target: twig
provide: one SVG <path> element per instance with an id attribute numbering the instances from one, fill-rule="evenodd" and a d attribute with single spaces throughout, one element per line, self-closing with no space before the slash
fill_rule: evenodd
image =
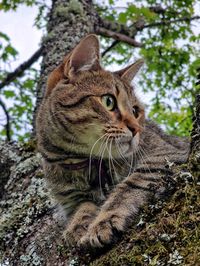
<path id="1" fill-rule="evenodd" d="M 151 11 L 158 14 L 162 14 L 166 12 L 167 10 L 160 5 L 156 5 L 154 6 L 150 6 L 149 9 Z"/>
<path id="2" fill-rule="evenodd" d="M 24 71 L 30 67 L 33 63 L 37 61 L 40 56 L 41 56 L 43 51 L 43 47 L 40 47 L 29 59 L 20 65 L 12 72 L 7 74 L 7 75 L 0 84 L 0 89 L 1 89 L 9 84 L 18 77 L 22 75 Z"/>
<path id="3" fill-rule="evenodd" d="M 196 16 L 192 17 L 185 17 L 172 20 L 164 20 L 160 22 L 150 23 L 152 24 L 146 24 L 145 26 L 145 24 L 137 26 L 137 23 L 136 25 L 136 29 L 137 27 L 138 31 L 142 31 L 143 29 L 148 28 L 162 26 L 166 26 L 177 22 L 188 21 L 188 22 L 193 20 L 197 20 L 200 19 L 200 16 Z"/>
<path id="4" fill-rule="evenodd" d="M 137 33 L 137 28 L 133 26 L 134 27 L 129 27 L 123 24 L 121 24 L 117 22 L 112 21 L 104 20 L 103 19 L 99 17 L 99 24 L 96 29 L 98 32 L 98 28 L 103 28 L 110 31 L 122 34 L 132 38 L 134 38 Z"/>
<path id="5" fill-rule="evenodd" d="M 106 54 L 107 53 L 117 45 L 120 41 L 118 40 L 114 40 L 116 41 L 113 41 L 111 45 L 106 49 L 104 50 L 106 51 L 102 52 L 101 56 L 104 57 Z M 134 27 L 136 26 L 133 24 L 129 26 L 130 30 L 133 26 Z M 135 37 L 135 33 L 134 31 L 133 36 L 130 37 L 134 38 Z"/>
<path id="6" fill-rule="evenodd" d="M 196 86 L 200 86 L 200 68 L 198 68 L 197 71 L 197 79 Z"/>
<path id="7" fill-rule="evenodd" d="M 112 44 L 101 53 L 101 57 L 104 57 L 106 54 L 107 53 L 120 42 L 117 40 L 116 40 L 112 42 Z"/>
<path id="8" fill-rule="evenodd" d="M 0 98 L 0 105 L 2 108 L 5 114 L 6 118 L 5 131 L 6 129 L 6 137 L 7 141 L 10 141 L 11 140 L 11 136 L 10 132 L 11 128 L 10 121 L 10 117 L 8 112 L 6 108 L 6 106 L 2 100 Z"/>
<path id="9" fill-rule="evenodd" d="M 142 44 L 138 42 L 132 38 L 126 35 L 120 33 L 105 29 L 106 28 L 99 27 L 97 32 L 96 33 L 106 37 L 110 37 L 118 41 L 121 41 L 129 44 L 130 45 L 134 46 L 135 47 L 142 47 Z"/>

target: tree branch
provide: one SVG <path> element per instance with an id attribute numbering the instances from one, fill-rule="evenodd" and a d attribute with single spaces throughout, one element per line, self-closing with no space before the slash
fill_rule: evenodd
<path id="1" fill-rule="evenodd" d="M 6 118 L 5 131 L 6 129 L 6 137 L 7 141 L 10 141 L 11 140 L 10 129 L 11 131 L 10 121 L 10 117 L 8 112 L 6 108 L 6 106 L 2 100 L 0 98 L 0 105 L 2 108 L 5 114 Z"/>
<path id="2" fill-rule="evenodd" d="M 37 61 L 40 56 L 41 56 L 43 51 L 43 47 L 40 47 L 29 59 L 20 65 L 12 72 L 7 74 L 7 75 L 0 84 L 0 89 L 1 89 L 9 84 L 18 77 L 22 75 L 24 71 L 30 67 L 33 63 Z"/>
<path id="3" fill-rule="evenodd" d="M 126 32 L 127 31 L 128 33 L 128 28 L 130 33 L 131 31 L 132 30 L 134 35 L 132 36 L 132 40 L 135 37 L 137 28 L 141 28 L 139 27 L 144 25 L 144 21 L 143 19 L 139 19 L 138 21 L 126 28 L 123 27 L 122 31 Z M 103 52 L 102 52 L 101 56 L 103 57 L 108 52 L 117 45 L 120 41 L 121 40 L 116 40 Z M 139 43 L 141 46 L 135 46 L 137 47 L 141 47 L 143 45 Z M 108 25 L 107 23 L 104 25 Z M 121 24 L 120 26 L 117 28 L 120 28 Z M 110 26 L 113 27 L 113 25 Z M 116 22 L 115 25 L 116 27 Z"/>
<path id="4" fill-rule="evenodd" d="M 99 27 L 97 32 L 96 33 L 106 37 L 110 37 L 118 41 L 121 41 L 126 43 L 135 47 L 142 47 L 142 44 L 138 42 L 134 39 L 126 35 L 119 33 Z"/>
<path id="5" fill-rule="evenodd" d="M 102 57 L 103 56 L 109 51 L 120 41 L 125 42 L 135 47 L 142 47 L 142 44 L 136 41 L 135 37 L 138 31 L 141 31 L 146 28 L 151 28 L 161 26 L 171 25 L 169 24 L 185 21 L 190 21 L 200 19 L 200 16 L 195 16 L 193 17 L 185 17 L 172 20 L 164 20 L 162 21 L 149 24 L 145 24 L 145 19 L 141 18 L 132 25 L 130 27 L 114 22 L 107 21 L 100 18 L 99 17 L 99 22 L 100 26 L 96 27 L 95 31 L 96 33 L 105 37 L 110 37 L 114 39 L 116 40 L 102 53 Z M 166 11 L 160 6 L 154 6 L 156 7 L 151 7 L 151 10 L 157 13 L 162 13 Z"/>
<path id="6" fill-rule="evenodd" d="M 166 26 L 174 23 L 186 21 L 189 22 L 193 20 L 197 20 L 200 19 L 200 16 L 196 16 L 192 17 L 185 17 L 172 20 L 164 20 L 162 21 L 149 24 L 146 24 L 145 26 L 145 21 L 143 20 L 144 21 L 140 20 L 139 22 L 141 23 L 135 23 L 135 27 L 136 27 L 138 31 L 141 31 L 146 28 L 151 28 L 161 26 Z"/>
<path id="7" fill-rule="evenodd" d="M 150 6 L 149 9 L 151 11 L 158 14 L 162 14 L 166 12 L 166 9 L 164 8 L 160 5 L 156 5 L 154 6 Z"/>
<path id="8" fill-rule="evenodd" d="M 198 75 L 197 73 L 197 79 L 196 86 L 200 86 L 200 68 L 198 68 L 197 71 Z"/>
<path id="9" fill-rule="evenodd" d="M 118 23 L 113 21 L 101 20 L 103 19 L 99 18 L 99 27 L 102 28 L 118 33 L 120 33 L 124 35 L 128 36 L 132 38 L 134 38 L 137 33 L 137 28 L 135 27 L 129 27 L 123 24 Z"/>
<path id="10" fill-rule="evenodd" d="M 101 53 L 101 57 L 104 57 L 106 54 L 107 53 L 119 43 L 119 42 L 120 41 L 116 40 L 112 42 L 112 44 Z"/>
<path id="11" fill-rule="evenodd" d="M 129 27 L 126 26 L 116 22 L 114 22 L 103 20 L 99 17 L 99 24 L 95 29 L 95 33 L 101 35 L 105 37 L 110 37 L 116 40 L 116 41 L 120 41 L 125 42 L 135 47 L 141 47 L 142 45 L 141 43 L 137 42 L 134 38 L 137 33 L 137 28 L 133 26 Z"/>
<path id="12" fill-rule="evenodd" d="M 197 180 L 199 180 L 200 174 L 200 94 L 199 94 L 197 95 L 196 96 L 196 110 L 195 115 L 193 119 L 193 127 L 191 135 L 191 152 L 189 162 L 189 166 L 190 170 L 195 178 L 197 178 Z"/>

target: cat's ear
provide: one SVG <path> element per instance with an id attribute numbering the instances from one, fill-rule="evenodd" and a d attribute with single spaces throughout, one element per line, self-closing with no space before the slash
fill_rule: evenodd
<path id="1" fill-rule="evenodd" d="M 52 71 L 48 78 L 47 85 L 45 93 L 45 97 L 46 96 L 50 95 L 52 91 L 60 80 L 65 78 L 68 77 L 68 78 L 72 77 L 77 73 L 80 71 L 89 70 L 97 70 L 101 68 L 100 65 L 100 54 L 99 41 L 97 36 L 93 34 L 90 34 L 80 41 L 80 43 L 65 57 L 63 61 L 57 68 Z"/>
<path id="2" fill-rule="evenodd" d="M 121 70 L 114 72 L 114 73 L 118 75 L 129 83 L 131 83 L 134 78 L 144 63 L 144 60 L 142 59 L 140 59 L 138 60 L 134 63 L 127 67 Z"/>
<path id="3" fill-rule="evenodd" d="M 99 41 L 97 36 L 93 34 L 91 34 L 86 37 L 80 41 L 80 42 L 74 49 L 65 65 L 64 74 L 69 77 L 72 75 L 82 71 L 93 70 L 97 70 L 101 68 L 100 65 L 100 48 Z"/>

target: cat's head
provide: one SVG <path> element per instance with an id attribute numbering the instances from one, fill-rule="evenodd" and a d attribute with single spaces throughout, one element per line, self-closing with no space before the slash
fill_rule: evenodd
<path id="1" fill-rule="evenodd" d="M 71 53 L 66 56 L 62 64 L 55 69 L 50 75 L 48 81 L 45 96 L 43 102 L 43 106 L 39 112 L 38 126 L 40 138 L 42 143 L 41 135 L 43 135 L 43 139 L 48 138 L 48 145 L 51 144 L 61 150 L 85 156 L 100 156 L 104 153 L 103 157 L 107 158 L 111 153 L 116 159 L 122 155 L 127 157 L 137 150 L 144 121 L 144 110 L 143 106 L 137 98 L 131 83 L 144 61 L 139 60 L 126 68 L 116 72 L 105 71 L 100 64 L 100 59 L 99 42 L 96 36 L 91 34 L 85 38 L 75 47 Z"/>

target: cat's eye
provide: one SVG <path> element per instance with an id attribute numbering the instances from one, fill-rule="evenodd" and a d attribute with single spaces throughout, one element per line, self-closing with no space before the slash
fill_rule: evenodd
<path id="1" fill-rule="evenodd" d="M 133 106 L 132 111 L 135 117 L 138 118 L 139 114 L 139 107 L 137 106 Z"/>
<path id="2" fill-rule="evenodd" d="M 112 110 L 116 109 L 117 105 L 115 97 L 109 94 L 105 95 L 104 94 L 101 98 L 103 106 L 109 111 L 114 111 Z"/>

